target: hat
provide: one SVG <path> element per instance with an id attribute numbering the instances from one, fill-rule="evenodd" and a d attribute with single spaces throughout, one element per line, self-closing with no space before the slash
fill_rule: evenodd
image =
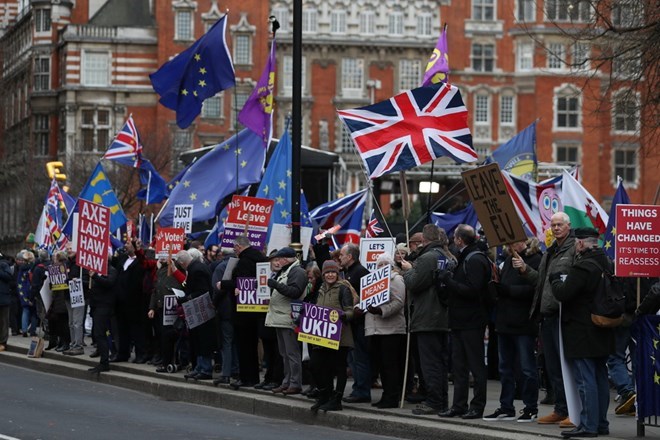
<path id="1" fill-rule="evenodd" d="M 270 255 L 269 258 L 270 259 L 282 257 L 287 258 L 294 258 L 296 257 L 296 253 L 294 249 L 290 247 L 283 247 L 274 254 Z"/>
<path id="2" fill-rule="evenodd" d="M 421 243 L 422 241 L 422 233 L 420 232 L 413 234 L 410 238 L 409 242 L 411 243 L 416 242 Z"/>
<path id="3" fill-rule="evenodd" d="M 391 255 L 389 253 L 385 252 L 385 253 L 380 254 L 377 259 L 376 264 L 377 266 L 381 264 L 381 263 L 385 263 L 390 265 L 393 266 L 394 262 Z"/>
<path id="4" fill-rule="evenodd" d="M 396 245 L 396 252 L 404 252 L 402 253 L 408 254 L 410 253 L 410 249 L 407 247 L 405 243 L 400 243 Z"/>
<path id="5" fill-rule="evenodd" d="M 322 274 L 324 275 L 329 272 L 334 272 L 338 273 L 340 272 L 340 268 L 338 264 L 333 260 L 327 260 L 323 263 Z"/>
<path id="6" fill-rule="evenodd" d="M 593 238 L 597 238 L 599 237 L 599 233 L 596 229 L 587 227 L 583 227 L 585 228 L 579 228 L 575 229 L 574 233 L 576 238 L 578 239 Z"/>

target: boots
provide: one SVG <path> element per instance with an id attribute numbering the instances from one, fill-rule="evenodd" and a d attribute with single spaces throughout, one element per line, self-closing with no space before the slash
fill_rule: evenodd
<path id="1" fill-rule="evenodd" d="M 331 395 L 331 391 L 326 389 L 321 389 L 319 390 L 318 391 L 318 398 L 315 403 L 315 404 L 310 407 L 310 410 L 316 413 L 319 409 L 323 405 L 327 404 L 330 399 Z"/>
<path id="2" fill-rule="evenodd" d="M 342 404 L 342 399 L 343 393 L 334 392 L 332 396 L 327 403 L 320 406 L 319 409 L 325 411 L 340 411 L 343 409 Z"/>

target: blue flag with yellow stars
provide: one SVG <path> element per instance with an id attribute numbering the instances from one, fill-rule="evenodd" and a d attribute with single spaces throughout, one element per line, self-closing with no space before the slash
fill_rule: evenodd
<path id="1" fill-rule="evenodd" d="M 660 416 L 660 315 L 642 315 L 634 322 L 632 328 L 632 334 L 637 342 L 636 354 L 637 366 L 635 373 L 637 396 L 636 395 L 638 419 L 654 416 Z"/>
<path id="2" fill-rule="evenodd" d="M 167 184 L 157 171 L 151 162 L 147 159 L 143 158 L 139 164 L 139 177 L 140 183 L 143 188 L 139 190 L 136 197 L 141 200 L 145 200 L 147 204 L 152 204 L 159 203 L 165 199 L 168 193 L 167 188 Z"/>
<path id="3" fill-rule="evenodd" d="M 188 170 L 171 192 L 168 200 L 158 217 L 160 226 L 165 227 L 173 225 L 175 205 L 193 205 L 192 221 L 197 222 L 211 219 L 216 216 L 221 207 L 222 200 L 227 196 L 252 184 L 259 182 L 265 158 L 265 151 L 261 137 L 248 129 L 244 129 L 197 160 Z"/>
<path id="4" fill-rule="evenodd" d="M 166 191 L 167 189 L 167 197 L 170 197 L 169 196 L 172 191 L 181 181 L 183 177 L 188 170 L 195 162 L 197 158 L 194 158 L 192 162 L 185 167 L 173 178 L 167 184 Z"/>
<path id="5" fill-rule="evenodd" d="M 617 189 L 613 198 L 610 212 L 605 234 L 603 238 L 603 247 L 605 252 L 609 257 L 610 259 L 614 260 L 615 256 L 616 223 L 616 206 L 619 204 L 630 204 L 630 200 L 624 188 L 622 179 L 619 179 L 619 183 Z"/>
<path id="6" fill-rule="evenodd" d="M 208 30 L 209 31 L 187 49 L 160 67 L 158 71 L 150 75 L 153 88 L 160 96 L 160 103 L 176 112 L 176 121 L 178 126 L 183 129 L 188 127 L 201 111 L 203 101 L 223 90 L 233 87 L 235 83 L 235 74 L 230 54 L 225 38 L 225 31 L 227 18 L 226 14 Z"/>

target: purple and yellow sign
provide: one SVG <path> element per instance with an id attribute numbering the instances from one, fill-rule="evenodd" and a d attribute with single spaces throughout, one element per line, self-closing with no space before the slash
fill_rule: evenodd
<path id="1" fill-rule="evenodd" d="M 236 299 L 237 306 L 236 311 L 239 312 L 267 312 L 269 307 L 269 299 L 261 299 L 257 297 L 257 278 L 241 277 L 236 278 L 236 288 L 238 289 L 238 293 Z"/>
<path id="2" fill-rule="evenodd" d="M 328 348 L 338 350 L 341 336 L 342 324 L 340 317 L 343 312 L 336 309 L 320 306 L 304 302 L 304 306 L 301 315 L 300 331 L 298 335 L 298 340 L 303 342 Z"/>

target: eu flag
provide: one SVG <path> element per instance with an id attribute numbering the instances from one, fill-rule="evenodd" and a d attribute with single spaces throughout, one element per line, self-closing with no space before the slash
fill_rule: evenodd
<path id="1" fill-rule="evenodd" d="M 537 172 L 536 137 L 536 120 L 518 134 L 492 152 L 492 156 L 487 159 L 485 163 L 497 162 L 502 170 L 507 171 L 516 176 L 528 180 L 534 180 Z"/>
<path id="2" fill-rule="evenodd" d="M 141 200 L 145 200 L 147 204 L 152 204 L 159 203 L 165 199 L 168 193 L 167 188 L 167 184 L 157 171 L 153 165 L 149 160 L 143 158 L 139 164 L 139 174 L 140 184 L 145 188 L 140 189 L 137 194 L 137 198 Z"/>
<path id="3" fill-rule="evenodd" d="M 443 213 L 431 213 L 432 220 L 435 225 L 445 230 L 447 236 L 451 236 L 456 228 L 460 224 L 465 224 L 473 227 L 477 230 L 478 219 L 472 203 L 469 203 L 464 209 L 451 213 L 441 214 Z"/>
<path id="4" fill-rule="evenodd" d="M 235 85 L 235 73 L 225 38 L 226 14 L 210 28 L 208 32 L 187 49 L 168 62 L 162 65 L 158 71 L 150 75 L 153 88 L 160 96 L 160 103 L 176 112 L 176 121 L 178 126 L 183 129 L 189 126 L 200 112 L 204 100 L 215 95 L 219 92 Z"/>
<path id="5" fill-rule="evenodd" d="M 620 179 L 617 189 L 613 198 L 609 217 L 605 233 L 603 239 L 603 247 L 607 255 L 614 261 L 615 255 L 616 221 L 616 206 L 619 204 L 630 204 L 630 200 L 623 185 L 623 181 Z"/>
<path id="6" fill-rule="evenodd" d="M 632 328 L 632 334 L 637 342 L 636 354 L 637 366 L 635 374 L 637 394 L 636 398 L 638 419 L 660 415 L 660 315 L 642 315 L 634 322 Z"/>
<path id="7" fill-rule="evenodd" d="M 168 200 L 158 217 L 159 224 L 164 227 L 171 226 L 173 222 L 174 210 L 176 205 L 193 205 L 192 222 L 204 221 L 214 218 L 220 209 L 222 200 L 229 195 L 252 184 L 259 182 L 265 158 L 265 151 L 261 137 L 248 129 L 244 129 L 238 134 L 213 149 L 195 162 L 188 170 L 171 192 Z"/>

